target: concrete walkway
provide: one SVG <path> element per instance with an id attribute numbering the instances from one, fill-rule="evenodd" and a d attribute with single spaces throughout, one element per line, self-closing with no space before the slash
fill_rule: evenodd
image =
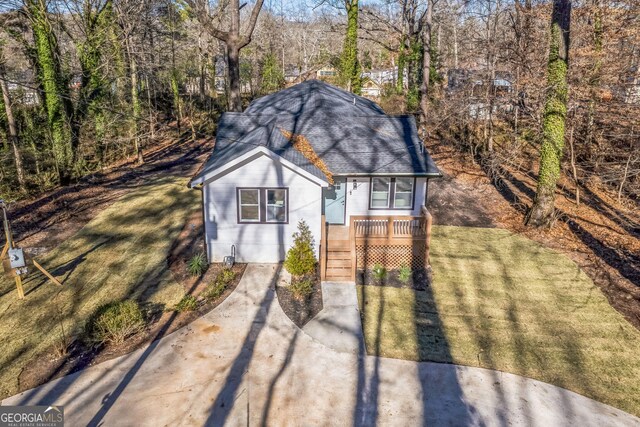
<path id="1" fill-rule="evenodd" d="M 303 327 L 303 331 L 329 348 L 339 352 L 359 354 L 364 347 L 364 341 L 355 284 L 328 282 L 322 282 L 323 310 Z"/>
<path id="2" fill-rule="evenodd" d="M 64 404 L 67 425 L 143 426 L 206 425 L 346 426 L 351 425 L 481 425 L 600 426 L 611 425 L 640 426 L 640 420 L 621 411 L 560 388 L 514 375 L 476 368 L 378 358 L 364 355 L 364 347 L 358 353 L 335 351 L 295 327 L 281 310 L 268 280 L 275 281 L 278 267 L 270 265 L 250 265 L 236 290 L 224 303 L 202 318 L 145 348 L 4 400 L 1 404 Z"/>

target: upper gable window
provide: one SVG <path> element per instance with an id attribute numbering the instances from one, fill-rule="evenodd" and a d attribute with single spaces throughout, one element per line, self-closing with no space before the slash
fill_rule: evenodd
<path id="1" fill-rule="evenodd" d="M 238 218 L 238 223 L 288 223 L 288 188 L 237 188 Z"/>
<path id="2" fill-rule="evenodd" d="M 408 210 L 413 208 L 413 204 L 415 188 L 415 179 L 412 177 L 373 177 L 371 180 L 370 203 L 370 209 L 403 209 Z"/>

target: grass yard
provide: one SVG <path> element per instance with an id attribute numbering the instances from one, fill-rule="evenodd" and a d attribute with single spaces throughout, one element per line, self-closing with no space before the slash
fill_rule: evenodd
<path id="1" fill-rule="evenodd" d="M 70 239 L 45 255 L 38 257 L 38 261 L 64 283 L 62 289 L 45 280 L 41 274 L 32 274 L 25 282 L 26 299 L 18 301 L 14 282 L 4 277 L 0 278 L 0 341 L 2 345 L 0 355 L 0 396 L 5 397 L 16 393 L 19 389 L 19 375 L 38 354 L 60 341 L 63 326 L 66 334 L 76 334 L 82 331 L 86 319 L 102 304 L 128 298 L 135 298 L 143 304 L 159 307 L 173 307 L 185 294 L 183 287 L 172 278 L 166 260 L 172 245 L 190 215 L 199 208 L 198 193 L 186 187 L 186 180 L 177 178 L 163 178 L 136 188 L 103 211 Z"/>
<path id="2" fill-rule="evenodd" d="M 433 285 L 426 291 L 370 286 L 358 288 L 363 318 L 364 333 L 368 352 L 387 357 L 425 361 L 446 362 L 500 370 L 536 379 L 566 388 L 640 416 L 640 333 L 611 307 L 601 292 L 583 272 L 567 257 L 502 229 L 443 226 L 434 226 L 431 261 L 433 269 Z"/>

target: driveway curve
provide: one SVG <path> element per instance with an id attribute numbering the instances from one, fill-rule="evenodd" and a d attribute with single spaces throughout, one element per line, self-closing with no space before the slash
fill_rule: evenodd
<path id="1" fill-rule="evenodd" d="M 143 426 L 208 425 L 346 426 L 351 425 L 523 425 L 640 426 L 640 419 L 619 410 L 558 387 L 510 374 L 477 368 L 380 358 L 366 355 L 363 347 L 358 353 L 336 351 L 315 340 L 292 324 L 282 311 L 276 299 L 274 284 L 279 274 L 278 265 L 249 265 L 237 289 L 216 309 L 176 332 L 137 351 L 49 383 L 4 400 L 1 405 L 32 404 L 63 405 L 67 425 Z"/>

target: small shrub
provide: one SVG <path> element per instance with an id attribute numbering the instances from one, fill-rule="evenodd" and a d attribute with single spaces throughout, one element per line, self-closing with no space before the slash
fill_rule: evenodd
<path id="1" fill-rule="evenodd" d="M 205 254 L 201 252 L 194 255 L 191 258 L 188 262 L 187 267 L 188 273 L 192 276 L 197 277 L 202 275 L 206 271 L 207 262 Z"/>
<path id="2" fill-rule="evenodd" d="M 223 283 L 228 284 L 234 280 L 236 276 L 236 273 L 230 269 L 223 269 L 218 275 L 218 276 L 215 281 L 219 281 Z"/>
<path id="3" fill-rule="evenodd" d="M 316 258 L 314 252 L 314 242 L 312 234 L 308 226 L 304 220 L 298 221 L 298 231 L 293 234 L 294 242 L 293 246 L 288 251 L 284 263 L 286 270 L 294 276 L 301 276 L 315 272 Z"/>
<path id="4" fill-rule="evenodd" d="M 412 270 L 408 265 L 404 264 L 402 265 L 401 265 L 398 271 L 398 276 L 399 280 L 403 283 L 408 283 L 412 275 Z"/>
<path id="5" fill-rule="evenodd" d="M 185 295 L 175 307 L 175 311 L 180 312 L 193 311 L 197 309 L 197 299 L 192 295 Z"/>
<path id="6" fill-rule="evenodd" d="M 375 264 L 372 270 L 374 276 L 377 280 L 382 281 L 386 276 L 387 275 L 387 271 L 385 267 L 384 267 L 380 264 Z"/>
<path id="7" fill-rule="evenodd" d="M 306 297 L 312 293 L 314 284 L 314 280 L 310 278 L 305 278 L 300 280 L 293 280 L 291 284 L 291 290 L 295 298 L 302 299 Z"/>
<path id="8" fill-rule="evenodd" d="M 56 358 L 60 358 L 68 356 L 69 351 L 72 341 L 71 337 L 69 337 L 63 332 L 55 339 L 53 346 L 53 352 Z"/>
<path id="9" fill-rule="evenodd" d="M 98 344 L 121 344 L 129 337 L 142 330 L 145 324 L 144 317 L 138 303 L 132 300 L 125 300 L 107 304 L 98 308 L 87 324 L 86 334 L 90 342 Z"/>
<path id="10" fill-rule="evenodd" d="M 221 297 L 224 292 L 226 288 L 226 284 L 222 282 L 216 281 L 211 284 L 203 291 L 202 295 L 204 299 L 208 301 L 212 301 L 217 299 Z"/>

